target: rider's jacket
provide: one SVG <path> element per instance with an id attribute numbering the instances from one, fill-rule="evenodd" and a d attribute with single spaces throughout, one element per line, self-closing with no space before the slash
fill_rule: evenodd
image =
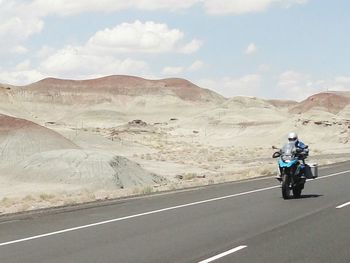
<path id="1" fill-rule="evenodd" d="M 295 144 L 296 148 L 297 148 L 301 149 L 303 153 L 307 156 L 309 154 L 309 150 L 307 145 L 306 145 L 302 142 L 298 140 L 297 140 Z"/>
<path id="2" fill-rule="evenodd" d="M 306 145 L 302 142 L 298 140 L 295 142 L 295 147 L 299 148 L 303 150 L 306 148 Z"/>

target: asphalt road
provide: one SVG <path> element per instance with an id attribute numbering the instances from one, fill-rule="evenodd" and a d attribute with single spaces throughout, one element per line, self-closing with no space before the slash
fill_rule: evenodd
<path id="1" fill-rule="evenodd" d="M 283 200 L 278 182 L 272 178 L 266 178 L 207 187 L 172 193 L 120 200 L 104 205 L 71 211 L 0 219 L 0 262 L 37 263 L 43 262 L 47 263 L 70 262 L 79 263 L 100 262 L 194 262 L 198 263 L 215 262 L 326 262 L 350 262 L 350 162 L 321 169 L 319 179 L 307 182 L 301 199 Z"/>

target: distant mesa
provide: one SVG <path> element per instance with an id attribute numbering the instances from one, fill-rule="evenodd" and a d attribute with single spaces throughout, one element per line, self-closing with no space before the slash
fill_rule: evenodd
<path id="1" fill-rule="evenodd" d="M 346 106 L 350 105 L 350 92 L 324 92 L 322 93 L 316 94 L 309 97 L 305 100 L 301 102 L 290 110 L 293 113 L 303 113 L 307 112 L 311 110 L 322 110 L 334 114 L 336 114 L 343 110 Z"/>
<path id="2" fill-rule="evenodd" d="M 1 96 L 0 100 L 8 99 L 10 98 L 15 101 L 35 103 L 72 105 L 93 105 L 106 103 L 115 105 L 122 106 L 126 109 L 137 107 L 156 106 L 183 103 L 200 103 L 221 105 L 225 108 L 272 108 L 288 109 L 292 113 L 302 113 L 315 109 L 325 111 L 336 114 L 343 110 L 349 104 L 350 96 L 350 92 L 325 92 L 314 95 L 299 103 L 291 100 L 265 100 L 253 97 L 235 97 L 227 99 L 213 91 L 201 88 L 187 80 L 179 78 L 171 78 L 156 80 L 150 80 L 134 76 L 120 75 L 114 75 L 94 79 L 82 80 L 72 80 L 53 78 L 47 78 L 26 86 L 19 87 L 8 85 L 1 85 L 0 92 L 11 95 L 5 96 Z"/>
<path id="3" fill-rule="evenodd" d="M 149 80 L 138 77 L 121 75 L 114 75 L 95 79 L 85 80 L 68 80 L 53 78 L 47 78 L 23 87 L 27 91 L 31 91 L 34 93 L 43 95 L 45 94 L 55 96 L 62 94 L 106 93 L 113 95 L 135 96 L 152 95 L 168 95 L 175 96 L 186 101 L 217 102 L 224 101 L 224 97 L 210 90 L 201 88 L 187 80 L 178 78 L 172 78 L 157 80 Z"/>

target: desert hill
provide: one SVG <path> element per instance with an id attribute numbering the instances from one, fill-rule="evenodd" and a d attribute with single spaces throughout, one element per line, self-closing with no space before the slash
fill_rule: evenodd
<path id="1" fill-rule="evenodd" d="M 53 150 L 66 149 L 78 149 L 79 147 L 58 133 L 29 121 L 0 114 L 0 150 L 1 156 L 0 163 L 16 163 L 36 153 Z"/>
<path id="2" fill-rule="evenodd" d="M 108 94 L 112 96 L 129 96 L 133 97 L 154 95 L 152 96 L 173 96 L 185 101 L 212 102 L 222 101 L 223 97 L 210 90 L 200 88 L 187 80 L 178 78 L 173 78 L 158 80 L 149 80 L 138 77 L 119 75 L 110 76 L 88 80 L 67 80 L 52 78 L 48 78 L 21 88 L 27 92 L 31 92 L 38 96 L 51 96 L 56 97 L 65 94 L 71 94 L 71 96 L 85 94 L 95 94 L 96 96 L 104 94 Z"/>
<path id="3" fill-rule="evenodd" d="M 145 170 L 138 164 L 127 159 L 127 158 L 116 155 L 112 153 L 86 150 L 72 149 L 68 150 L 59 150 L 43 152 L 35 154 L 23 161 L 17 163 L 15 167 L 10 167 L 10 169 L 4 169 L 8 177 L 6 178 L 22 182 L 51 183 L 65 185 L 74 185 L 94 188 L 99 187 L 106 189 L 124 188 L 158 184 L 162 182 L 163 178 Z"/>
<path id="4" fill-rule="evenodd" d="M 292 107 L 290 111 L 294 113 L 298 113 L 299 114 L 307 112 L 311 110 L 319 110 L 331 113 L 336 114 L 343 110 L 344 108 L 350 104 L 350 92 L 322 92 L 309 97 L 305 100 Z"/>
<path id="5" fill-rule="evenodd" d="M 154 183 L 160 181 L 160 178 L 144 170 L 136 164 L 125 158 L 119 156 L 114 153 L 107 153 L 100 151 L 83 150 L 78 146 L 60 134 L 52 130 L 29 121 L 4 115 L 0 115 L 0 142 L 1 164 L 11 168 L 6 173 L 9 178 L 34 181 L 85 184 L 111 185 L 122 187 L 142 185 L 146 183 Z"/>
<path id="6" fill-rule="evenodd" d="M 87 125 L 91 127 L 95 125 L 102 127 L 113 125 L 113 123 L 120 123 L 127 122 L 142 115 L 148 114 L 148 121 L 157 122 L 171 118 L 173 113 L 180 109 L 190 115 L 201 110 L 201 106 L 206 108 L 210 105 L 215 105 L 224 102 L 225 98 L 215 92 L 201 88 L 186 80 L 177 78 L 158 80 L 147 80 L 142 78 L 130 76 L 115 75 L 96 79 L 86 80 L 68 80 L 48 78 L 26 86 L 16 87 L 8 85 L 2 85 L 0 102 L 0 113 L 28 119 L 42 125 L 46 122 L 59 122 L 77 126 Z M 160 111 L 163 115 L 156 117 Z"/>

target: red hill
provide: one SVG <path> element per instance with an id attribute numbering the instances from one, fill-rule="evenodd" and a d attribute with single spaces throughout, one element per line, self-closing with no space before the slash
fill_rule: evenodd
<path id="1" fill-rule="evenodd" d="M 0 139 L 1 161 L 17 162 L 33 154 L 46 151 L 62 149 L 78 149 L 79 147 L 61 135 L 51 130 L 29 121 L 0 114 Z"/>
<path id="2" fill-rule="evenodd" d="M 350 104 L 350 92 L 323 92 L 325 93 L 320 93 L 309 97 L 291 109 L 291 112 L 296 113 L 304 113 L 310 110 L 315 109 L 319 109 L 335 114 L 339 113 L 343 109 Z"/>
<path id="3" fill-rule="evenodd" d="M 184 79 L 174 78 L 158 80 L 149 80 L 137 77 L 118 75 L 114 75 L 95 79 L 85 80 L 67 80 L 52 78 L 47 78 L 24 87 L 26 91 L 30 91 L 38 95 L 56 96 L 60 94 L 69 94 L 72 96 L 76 95 L 80 96 L 86 94 L 105 94 L 116 95 L 135 96 L 154 95 L 158 96 L 167 95 L 175 96 L 183 100 L 188 101 L 215 102 L 219 102 L 225 100 L 222 96 L 212 91 L 205 89 L 203 89 Z"/>

